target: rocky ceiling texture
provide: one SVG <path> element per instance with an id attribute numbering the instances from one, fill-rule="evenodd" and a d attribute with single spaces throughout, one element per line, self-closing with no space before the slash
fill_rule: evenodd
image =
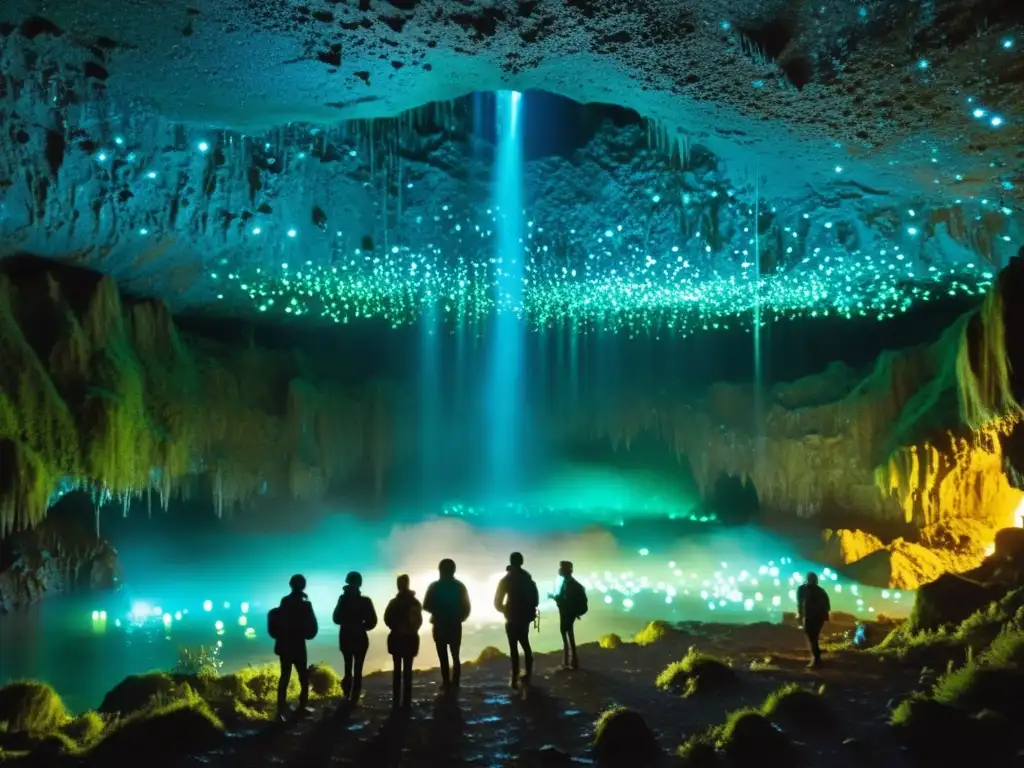
<path id="1" fill-rule="evenodd" d="M 522 309 L 540 324 L 573 319 L 614 328 L 660 327 L 683 333 L 733 322 L 756 303 L 778 316 L 833 312 L 886 317 L 918 300 L 982 291 L 1021 242 L 1024 169 L 1024 7 L 1016 0 L 893 2 L 526 0 L 505 3 L 350 0 L 340 2 L 6 0 L 0 10 L 0 258 L 28 254 L 81 263 L 115 277 L 126 291 L 163 298 L 175 310 L 304 315 L 344 322 L 371 315 L 405 323 L 432 306 L 452 315 L 478 317 L 494 309 L 495 232 L 506 214 L 492 205 L 493 148 L 473 131 L 474 92 L 545 90 L 584 103 L 609 103 L 634 110 L 643 120 L 606 119 L 572 152 L 528 162 L 524 171 L 526 288 Z M 530 113 L 526 96 L 527 133 L 545 130 Z"/>

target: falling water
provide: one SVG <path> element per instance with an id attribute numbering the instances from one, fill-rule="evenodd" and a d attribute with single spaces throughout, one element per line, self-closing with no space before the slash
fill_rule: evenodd
<path id="1" fill-rule="evenodd" d="M 421 322 L 420 355 L 419 365 L 420 385 L 419 400 L 421 489 L 425 497 L 432 498 L 437 489 L 438 473 L 438 445 L 442 425 L 441 402 L 441 379 L 440 342 L 441 330 L 439 310 L 436 302 L 430 302 L 425 309 Z"/>
<path id="2" fill-rule="evenodd" d="M 495 207 L 498 213 L 498 252 L 495 256 L 496 280 L 496 300 L 499 310 L 495 319 L 492 349 L 488 410 L 491 493 L 499 496 L 513 491 L 518 467 L 521 417 L 524 329 L 520 320 L 523 288 L 522 233 L 523 202 L 522 197 L 522 97 L 519 92 L 502 91 L 497 94 L 497 164 L 495 176 Z"/>
<path id="3" fill-rule="evenodd" d="M 755 440 L 755 466 L 763 459 L 764 424 L 762 394 L 763 382 L 761 336 L 761 270 L 759 226 L 760 220 L 759 170 L 755 165 L 754 258 L 754 315 L 753 322 L 754 384 L 753 393 Z"/>

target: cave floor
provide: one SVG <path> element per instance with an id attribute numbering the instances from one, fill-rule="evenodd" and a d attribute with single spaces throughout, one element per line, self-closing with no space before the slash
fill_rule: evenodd
<path id="1" fill-rule="evenodd" d="M 638 710 L 655 730 L 666 753 L 672 755 L 686 737 L 704 726 L 720 723 L 728 712 L 746 706 L 759 707 L 770 693 L 790 681 L 810 686 L 824 685 L 826 696 L 838 718 L 838 728 L 811 741 L 799 742 L 810 766 L 905 766 L 909 760 L 886 726 L 890 706 L 917 685 L 918 671 L 862 651 L 829 652 L 821 670 L 808 670 L 803 634 L 795 627 L 773 624 L 734 625 L 688 624 L 685 629 L 644 648 L 630 643 L 609 651 L 592 644 L 580 647 L 581 671 L 560 671 L 561 654 L 537 654 L 533 685 L 525 695 L 509 689 L 507 658 L 465 666 L 458 698 L 439 697 L 437 670 L 416 673 L 413 711 L 404 717 L 391 714 L 390 673 L 378 673 L 365 678 L 362 704 L 351 710 L 330 699 L 314 703 L 312 714 L 286 726 L 240 737 L 235 750 L 200 760 L 204 766 L 384 766 L 469 765 L 492 766 L 571 764 L 590 764 L 592 727 L 599 714 L 614 703 Z M 693 644 L 703 651 L 730 658 L 742 681 L 734 690 L 686 699 L 657 691 L 654 677 L 668 664 L 681 658 Z M 540 749 L 547 745 L 560 751 L 561 757 Z"/>

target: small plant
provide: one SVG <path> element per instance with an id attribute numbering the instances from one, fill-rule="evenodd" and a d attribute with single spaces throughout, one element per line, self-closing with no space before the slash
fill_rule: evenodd
<path id="1" fill-rule="evenodd" d="M 309 668 L 309 678 L 310 690 L 315 696 L 322 697 L 326 697 L 336 695 L 340 692 L 340 679 L 336 672 L 329 666 L 321 663 L 313 665 Z"/>
<path id="2" fill-rule="evenodd" d="M 670 634 L 673 630 L 671 626 L 667 622 L 660 620 L 656 620 L 651 622 L 642 630 L 635 635 L 634 642 L 643 647 L 653 644 L 662 640 Z"/>
<path id="3" fill-rule="evenodd" d="M 223 662 L 219 658 L 219 648 L 215 647 L 208 651 L 204 645 L 197 648 L 183 647 L 179 648 L 177 663 L 173 670 L 173 674 L 183 676 L 199 678 L 209 678 L 218 676 L 223 666 Z"/>
<path id="4" fill-rule="evenodd" d="M 111 764 L 134 758 L 141 754 L 151 754 L 155 751 L 163 757 L 170 755 L 200 752 L 212 749 L 220 743 L 224 734 L 224 723 L 213 713 L 208 704 L 197 696 L 185 700 L 139 712 L 120 721 L 86 754 L 98 764 Z"/>
<path id="5" fill-rule="evenodd" d="M 689 697 L 699 693 L 718 690 L 736 683 L 738 679 L 734 670 L 724 661 L 708 654 L 700 653 L 695 647 L 691 647 L 684 658 L 667 666 L 656 678 L 655 684 L 660 690 Z"/>
<path id="6" fill-rule="evenodd" d="M 87 749 L 97 742 L 103 734 L 105 727 L 105 722 L 99 714 L 93 711 L 86 711 L 80 716 L 68 723 L 62 730 L 63 734 L 73 741 L 79 748 Z"/>
<path id="7" fill-rule="evenodd" d="M 626 764 L 648 766 L 657 759 L 660 753 L 655 735 L 640 714 L 628 708 L 616 706 L 604 711 L 595 723 L 593 745 L 595 756 L 599 765 L 617 766 Z"/>
<path id="8" fill-rule="evenodd" d="M 613 633 L 603 635 L 599 640 L 599 647 L 603 649 L 610 650 L 618 648 L 622 645 L 623 642 L 621 637 L 617 634 Z"/>

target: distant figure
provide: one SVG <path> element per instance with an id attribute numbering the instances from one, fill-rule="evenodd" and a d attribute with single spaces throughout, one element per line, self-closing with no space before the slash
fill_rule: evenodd
<path id="1" fill-rule="evenodd" d="M 384 622 L 390 631 L 387 641 L 388 651 L 393 660 L 393 707 L 409 710 L 412 703 L 412 670 L 413 660 L 418 654 L 420 641 L 418 633 L 423 623 L 421 604 L 410 587 L 409 576 L 402 575 L 397 578 L 397 594 L 387 605 L 384 616 Z"/>
<path id="2" fill-rule="evenodd" d="M 343 696 L 349 701 L 358 702 L 360 697 L 363 667 L 369 644 L 368 632 L 376 627 L 378 619 L 371 599 L 361 594 L 362 576 L 357 572 L 350 572 L 346 577 L 346 585 L 333 613 L 333 622 L 339 626 L 339 645 L 344 661 L 344 676 L 342 682 Z"/>
<path id="3" fill-rule="evenodd" d="M 822 662 L 819 640 L 824 624 L 828 621 L 831 608 L 828 594 L 818 583 L 818 578 L 815 573 L 809 572 L 806 577 L 806 583 L 800 586 L 797 592 L 798 614 L 808 639 L 813 659 L 811 663 L 811 667 L 820 667 Z"/>
<path id="4" fill-rule="evenodd" d="M 523 555 L 514 551 L 510 556 L 510 561 L 506 574 L 499 582 L 494 599 L 494 608 L 505 616 L 507 636 L 512 670 L 511 687 L 517 689 L 520 681 L 519 670 L 519 646 L 522 646 L 525 665 L 525 672 L 521 681 L 528 685 L 531 679 L 533 664 L 533 657 L 529 639 L 530 626 L 536 618 L 539 599 L 537 587 L 529 573 L 523 569 Z"/>
<path id="5" fill-rule="evenodd" d="M 432 583 L 427 589 L 423 603 L 423 610 L 430 614 L 433 627 L 432 633 L 439 660 L 443 686 L 446 691 L 459 687 L 461 670 L 460 655 L 462 635 L 462 624 L 469 618 L 471 607 L 468 592 L 464 584 L 455 578 L 456 566 L 452 559 L 443 559 L 439 565 L 439 580 Z M 449 649 L 451 653 L 451 670 L 449 670 Z"/>
<path id="6" fill-rule="evenodd" d="M 309 691 L 308 658 L 306 642 L 315 638 L 318 632 L 318 622 L 308 597 L 305 593 L 306 579 L 301 575 L 295 575 L 289 580 L 290 594 L 282 598 L 278 607 L 271 609 L 268 614 L 268 633 L 275 640 L 274 653 L 280 657 L 280 673 L 277 697 L 277 717 L 284 721 L 287 711 L 287 694 L 293 666 L 297 674 L 300 685 L 299 710 L 305 710 L 308 703 Z"/>
<path id="7" fill-rule="evenodd" d="M 560 625 L 560 630 L 563 642 L 563 668 L 579 669 L 576 644 L 574 633 L 574 625 L 575 621 L 585 615 L 588 609 L 588 603 L 585 588 L 573 577 L 573 564 L 568 561 L 562 561 L 559 566 L 559 576 L 563 579 L 557 594 L 551 596 L 555 601 L 559 611 Z"/>

